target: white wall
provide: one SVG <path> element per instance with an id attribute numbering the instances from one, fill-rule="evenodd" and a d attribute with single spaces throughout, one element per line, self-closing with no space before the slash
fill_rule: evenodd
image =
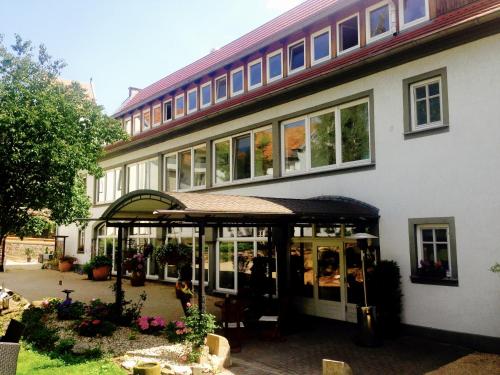
<path id="1" fill-rule="evenodd" d="M 496 35 L 434 55 L 337 87 L 217 126 L 156 145 L 131 152 L 127 155 L 102 162 L 103 167 L 119 164 L 124 161 L 144 157 L 217 134 L 358 93 L 370 89 L 374 90 L 376 168 L 372 169 L 318 176 L 307 179 L 285 180 L 271 184 L 236 186 L 218 192 L 236 194 L 304 198 L 321 195 L 342 195 L 370 203 L 380 209 L 380 245 L 383 258 L 396 260 L 401 268 L 404 298 L 404 323 L 447 330 L 500 337 L 500 278 L 487 270 L 496 261 L 500 261 L 499 241 L 500 223 L 498 216 L 500 209 L 500 72 L 499 54 L 500 48 L 500 35 Z M 409 281 L 410 265 L 408 231 L 408 218 L 451 216 L 455 217 L 459 287 L 414 284 Z M 443 67 L 447 67 L 450 126 L 449 132 L 405 140 L 403 134 L 402 80 L 423 73 Z M 96 218 L 105 208 L 99 207 L 92 215 Z"/>

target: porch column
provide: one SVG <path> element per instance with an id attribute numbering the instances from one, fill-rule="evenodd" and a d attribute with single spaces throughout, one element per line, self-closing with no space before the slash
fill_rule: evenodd
<path id="1" fill-rule="evenodd" d="M 198 266 L 198 279 L 199 283 L 198 298 L 198 304 L 200 313 L 205 313 L 205 301 L 204 268 L 204 248 L 205 226 L 203 222 L 199 224 L 198 249 L 198 260 L 197 258 Z"/>
<path id="2" fill-rule="evenodd" d="M 122 297 L 123 293 L 122 288 L 122 262 L 123 232 L 123 226 L 119 226 L 118 229 L 117 250 L 116 259 L 117 265 L 116 269 L 117 275 L 115 293 L 115 301 L 118 315 L 121 316 L 122 314 Z"/>
<path id="3" fill-rule="evenodd" d="M 268 279 L 269 287 L 268 291 L 269 295 L 269 300 L 272 301 L 273 289 L 272 267 L 273 262 L 272 255 L 273 246 L 272 239 L 272 227 L 270 226 L 266 229 L 268 229 L 268 239 L 267 237 L 268 243 Z"/>

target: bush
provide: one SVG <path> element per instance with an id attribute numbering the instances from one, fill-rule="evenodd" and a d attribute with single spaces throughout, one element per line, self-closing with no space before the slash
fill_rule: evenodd
<path id="1" fill-rule="evenodd" d="M 85 319 L 76 325 L 76 330 L 80 335 L 88 337 L 96 337 L 97 335 L 104 336 L 111 336 L 116 329 L 116 327 L 112 322 L 95 319 L 91 320 L 92 319 Z"/>
<path id="2" fill-rule="evenodd" d="M 183 321 L 170 321 L 166 328 L 166 334 L 167 338 L 170 343 L 182 343 L 186 341 L 187 339 L 187 334 L 189 333 L 188 329 Z"/>
<path id="3" fill-rule="evenodd" d="M 59 359 L 63 361 L 67 364 L 75 364 L 83 362 L 90 360 L 100 359 L 103 354 L 100 348 L 96 348 L 86 349 L 82 352 L 75 353 L 73 349 L 76 343 L 74 339 L 70 338 L 68 339 L 61 339 L 54 348 L 48 355 L 53 359 Z"/>
<path id="4" fill-rule="evenodd" d="M 57 316 L 59 320 L 78 320 L 84 315 L 85 311 L 85 305 L 81 302 L 77 301 L 73 303 L 71 299 L 67 299 L 58 305 L 57 310 Z"/>
<path id="5" fill-rule="evenodd" d="M 103 302 L 99 299 L 93 299 L 85 308 L 87 316 L 93 319 L 104 320 L 112 320 L 114 312 L 114 303 L 107 303 Z"/>
<path id="6" fill-rule="evenodd" d="M 200 347 L 204 345 L 205 339 L 209 333 L 213 333 L 217 327 L 215 315 L 210 314 L 205 312 L 205 313 L 200 314 L 198 307 L 193 305 L 188 308 L 188 314 L 183 319 L 184 322 L 188 331 L 187 334 L 187 340 L 192 343 L 194 347 Z"/>
<path id="7" fill-rule="evenodd" d="M 153 334 L 158 333 L 165 329 L 165 320 L 159 316 L 154 317 L 150 316 L 142 316 L 137 319 L 136 322 L 137 329 L 144 334 Z"/>
<path id="8" fill-rule="evenodd" d="M 45 312 L 43 309 L 31 307 L 23 312 L 21 320 L 24 325 L 26 326 L 24 331 L 23 338 L 26 342 L 32 345 L 36 349 L 42 351 L 50 351 L 54 348 L 54 344 L 59 340 L 59 337 L 56 330 L 46 327 L 44 323 L 44 316 Z"/>
<path id="9" fill-rule="evenodd" d="M 112 260 L 108 257 L 104 255 L 100 255 L 95 257 L 89 262 L 92 268 L 97 268 L 105 266 L 107 266 L 111 267 L 112 265 Z"/>
<path id="10" fill-rule="evenodd" d="M 58 298 L 46 297 L 42 302 L 42 307 L 45 311 L 46 312 L 51 313 L 56 311 L 58 306 L 62 301 L 62 299 Z"/>

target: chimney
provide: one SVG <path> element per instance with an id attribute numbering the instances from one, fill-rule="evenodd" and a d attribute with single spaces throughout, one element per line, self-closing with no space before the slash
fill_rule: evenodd
<path id="1" fill-rule="evenodd" d="M 131 87 L 129 87 L 128 90 L 129 90 L 129 94 L 128 98 L 130 99 L 136 95 L 140 90 L 139 88 Z"/>

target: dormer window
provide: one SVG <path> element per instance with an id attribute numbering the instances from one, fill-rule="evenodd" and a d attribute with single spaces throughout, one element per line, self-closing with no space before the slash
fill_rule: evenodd
<path id="1" fill-rule="evenodd" d="M 337 23 L 337 34 L 338 54 L 342 54 L 355 49 L 360 46 L 359 41 L 359 20 L 358 13 L 354 15 L 342 20 Z"/>
<path id="2" fill-rule="evenodd" d="M 392 16 L 393 14 L 393 10 L 390 1 L 386 0 L 366 8 L 366 18 L 367 22 L 366 31 L 367 41 L 371 42 L 392 34 L 395 30 L 395 21 Z"/>
<path id="3" fill-rule="evenodd" d="M 197 111 L 197 98 L 198 94 L 197 92 L 197 88 L 195 88 L 193 89 L 188 91 L 187 96 L 187 114 Z"/>
<path id="4" fill-rule="evenodd" d="M 311 37 L 311 44 L 312 48 L 311 53 L 311 61 L 313 65 L 330 59 L 331 53 L 331 47 L 330 26 L 324 29 L 312 34 Z"/>
<path id="5" fill-rule="evenodd" d="M 288 73 L 291 74 L 304 69 L 305 67 L 305 40 L 303 39 L 299 41 L 292 44 L 288 47 Z"/>
<path id="6" fill-rule="evenodd" d="M 235 96 L 240 94 L 243 93 L 244 89 L 244 69 L 245 68 L 241 67 L 232 71 L 231 72 L 231 96 Z"/>
<path id="7" fill-rule="evenodd" d="M 157 126 L 157 125 L 161 124 L 161 104 L 158 104 L 153 107 L 153 126 Z"/>
<path id="8" fill-rule="evenodd" d="M 278 50 L 273 52 L 267 55 L 267 81 L 268 83 L 279 79 L 283 77 L 283 64 L 282 59 L 283 53 L 282 48 Z"/>
<path id="9" fill-rule="evenodd" d="M 126 118 L 124 122 L 124 129 L 127 134 L 132 135 L 132 121 L 130 117 L 128 118 Z"/>
<path id="10" fill-rule="evenodd" d="M 403 29 L 407 28 L 429 19 L 429 7 L 428 0 L 399 0 L 399 6 L 400 28 Z"/>
<path id="11" fill-rule="evenodd" d="M 171 121 L 172 119 L 172 100 L 168 100 L 163 103 L 163 122 Z"/>
<path id="12" fill-rule="evenodd" d="M 249 84 L 249 89 L 251 89 L 262 86 L 262 59 L 258 59 L 253 61 L 248 64 Z"/>
<path id="13" fill-rule="evenodd" d="M 175 117 L 178 118 L 184 116 L 185 103 L 184 102 L 184 94 L 181 94 L 175 97 Z"/>
<path id="14" fill-rule="evenodd" d="M 200 98 L 201 104 L 201 108 L 204 108 L 210 105 L 212 101 L 211 96 L 212 98 L 212 86 L 211 82 L 204 83 L 206 84 L 201 85 L 200 96 L 201 94 L 201 100 Z"/>
<path id="15" fill-rule="evenodd" d="M 151 115 L 150 108 L 147 108 L 147 109 L 143 111 L 143 131 L 149 130 L 151 126 Z"/>
<path id="16" fill-rule="evenodd" d="M 142 115 L 138 114 L 134 116 L 133 125 L 133 134 L 135 135 L 140 133 L 141 131 L 141 116 Z"/>
<path id="17" fill-rule="evenodd" d="M 216 96 L 215 98 L 215 102 L 219 102 L 225 100 L 227 97 L 227 77 L 228 76 L 224 75 L 219 77 L 215 80 L 215 92 Z"/>

